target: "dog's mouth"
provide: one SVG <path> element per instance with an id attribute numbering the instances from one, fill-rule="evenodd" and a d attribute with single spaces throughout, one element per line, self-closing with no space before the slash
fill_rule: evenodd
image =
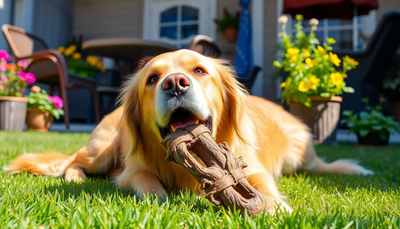
<path id="1" fill-rule="evenodd" d="M 169 134 L 174 132 L 178 129 L 184 129 L 189 126 L 195 124 L 201 124 L 205 126 L 212 132 L 212 120 L 211 116 L 204 120 L 201 120 L 196 117 L 193 113 L 188 110 L 184 108 L 177 108 L 172 112 L 170 116 L 168 125 L 164 127 L 159 127 L 160 134 L 163 139 Z"/>

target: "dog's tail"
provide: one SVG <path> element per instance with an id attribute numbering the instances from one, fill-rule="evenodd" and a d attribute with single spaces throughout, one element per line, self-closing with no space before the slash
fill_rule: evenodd
<path id="1" fill-rule="evenodd" d="M 67 155 L 58 153 L 54 153 L 41 154 L 37 154 L 27 153 L 20 156 L 11 162 L 10 165 L 5 167 L 4 170 L 12 174 L 23 172 L 28 172 L 37 175 L 43 175 L 58 176 L 63 175 L 65 171 L 73 162 L 77 154 Z"/>
<path id="2" fill-rule="evenodd" d="M 347 159 L 340 159 L 335 161 L 331 163 L 327 163 L 323 161 L 323 160 L 319 158 L 315 158 L 315 167 L 309 171 L 316 173 L 326 172 L 330 173 L 351 174 L 358 174 L 367 175 L 374 174 L 374 172 L 365 168 L 360 165 L 359 165 L 357 160 Z"/>

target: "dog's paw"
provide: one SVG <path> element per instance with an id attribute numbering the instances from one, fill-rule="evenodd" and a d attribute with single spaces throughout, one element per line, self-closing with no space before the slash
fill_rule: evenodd
<path id="1" fill-rule="evenodd" d="M 78 167 L 77 167 L 72 166 L 67 169 L 66 169 L 64 177 L 67 182 L 72 182 L 70 181 L 79 182 L 77 183 L 83 182 L 83 181 L 86 177 L 86 176 L 82 169 Z"/>

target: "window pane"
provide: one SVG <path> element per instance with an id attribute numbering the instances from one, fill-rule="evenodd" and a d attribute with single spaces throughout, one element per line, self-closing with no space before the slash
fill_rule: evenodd
<path id="1" fill-rule="evenodd" d="M 160 37 L 162 38 L 164 37 L 169 38 L 175 40 L 177 39 L 177 26 L 164 26 L 166 27 L 161 27 L 160 30 Z"/>
<path id="2" fill-rule="evenodd" d="M 329 31 L 328 33 L 328 37 L 334 38 L 336 41 L 336 43 L 331 46 L 335 49 L 353 49 L 353 38 L 352 30 L 337 30 L 335 31 Z"/>
<path id="3" fill-rule="evenodd" d="M 178 14 L 178 9 L 177 7 L 173 7 L 173 8 L 168 9 L 162 12 L 161 15 L 160 19 L 160 23 L 173 22 L 177 22 Z"/>
<path id="4" fill-rule="evenodd" d="M 332 19 L 328 19 L 328 26 L 332 26 L 347 25 L 352 25 L 352 20 L 346 20 Z"/>
<path id="5" fill-rule="evenodd" d="M 197 35 L 198 33 L 198 26 L 197 24 L 195 25 L 185 25 L 181 27 L 182 29 L 181 28 L 182 35 L 181 37 L 182 39 L 187 38 L 193 35 Z"/>
<path id="6" fill-rule="evenodd" d="M 182 8 L 182 12 L 181 19 L 183 21 L 193 21 L 198 20 L 198 16 L 199 10 L 195 8 L 187 6 L 183 6 Z"/>
<path id="7" fill-rule="evenodd" d="M 324 43 L 324 34 L 322 30 L 317 31 L 319 30 L 315 31 L 314 32 L 316 37 L 319 41 L 321 45 L 322 44 Z"/>

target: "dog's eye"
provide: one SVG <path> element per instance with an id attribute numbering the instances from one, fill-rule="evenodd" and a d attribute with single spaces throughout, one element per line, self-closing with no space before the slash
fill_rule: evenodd
<path id="1" fill-rule="evenodd" d="M 159 77 L 155 75 L 153 75 L 149 77 L 148 80 L 147 84 L 151 84 L 156 83 L 159 79 Z"/>
<path id="2" fill-rule="evenodd" d="M 205 70 L 204 69 L 200 67 L 196 67 L 194 70 L 194 73 L 197 75 L 202 75 L 206 74 Z"/>

